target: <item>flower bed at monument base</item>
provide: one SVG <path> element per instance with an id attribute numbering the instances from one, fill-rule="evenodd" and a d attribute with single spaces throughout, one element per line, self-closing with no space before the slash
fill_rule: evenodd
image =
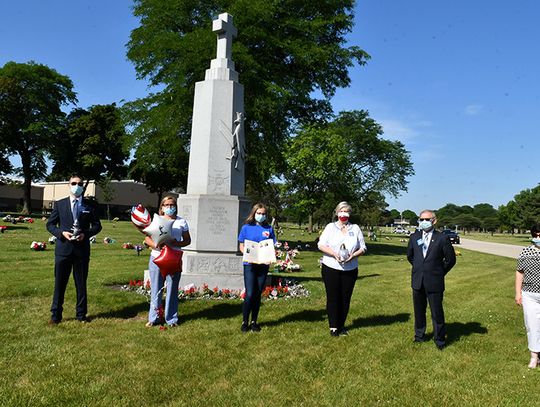
<path id="1" fill-rule="evenodd" d="M 179 300 L 203 299 L 226 300 L 243 299 L 245 295 L 245 290 L 235 290 L 217 287 L 211 288 L 205 283 L 202 287 L 198 287 L 193 284 L 189 284 L 179 289 Z M 310 294 L 308 290 L 300 284 L 298 284 L 292 279 L 279 279 L 277 285 L 273 286 L 266 286 L 262 294 L 262 298 L 270 300 L 308 297 Z M 128 284 L 123 285 L 119 288 L 124 291 L 132 291 L 145 297 L 150 301 L 151 289 L 149 281 L 145 284 L 143 280 L 130 280 Z M 163 291 L 167 291 L 165 286 Z"/>

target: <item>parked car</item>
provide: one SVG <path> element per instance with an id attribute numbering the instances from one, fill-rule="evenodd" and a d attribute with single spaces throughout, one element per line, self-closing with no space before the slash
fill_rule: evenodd
<path id="1" fill-rule="evenodd" d="M 442 231 L 443 234 L 449 237 L 451 243 L 454 244 L 460 244 L 460 238 L 458 233 L 454 231 L 449 229 L 446 229 Z"/>
<path id="2" fill-rule="evenodd" d="M 404 234 L 409 235 L 411 232 L 408 230 L 400 226 L 397 226 L 393 231 L 393 233 L 398 234 Z"/>

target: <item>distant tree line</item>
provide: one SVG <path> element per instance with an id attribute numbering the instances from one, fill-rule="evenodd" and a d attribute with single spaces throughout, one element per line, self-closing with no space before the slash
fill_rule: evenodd
<path id="1" fill-rule="evenodd" d="M 438 226 L 452 229 L 457 228 L 467 231 L 500 232 L 514 233 L 516 231 L 521 232 L 527 230 L 534 224 L 540 222 L 540 184 L 532 189 L 526 189 L 515 195 L 514 199 L 496 209 L 491 204 L 482 203 L 471 206 L 467 205 L 461 206 L 450 203 L 436 210 L 438 221 Z M 412 226 L 417 224 L 417 214 L 410 210 L 406 210 L 401 213 L 395 209 L 381 212 L 380 225 L 389 225 L 394 223 L 394 219 L 403 219 L 409 221 Z"/>

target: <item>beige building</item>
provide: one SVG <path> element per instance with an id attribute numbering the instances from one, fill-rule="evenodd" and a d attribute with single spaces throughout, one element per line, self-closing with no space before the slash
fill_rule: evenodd
<path id="1" fill-rule="evenodd" d="M 112 217 L 128 215 L 131 207 L 139 203 L 143 204 L 146 208 L 156 208 L 158 204 L 158 194 L 150 192 L 144 184 L 130 180 L 125 180 L 117 181 L 113 180 L 110 185 L 111 187 L 111 199 L 107 202 L 105 198 L 105 194 L 101 187 L 93 181 L 90 181 L 85 192 L 85 196 L 94 196 L 100 205 L 100 216 L 106 216 L 108 206 Z M 37 184 L 32 186 L 32 207 L 34 212 L 49 212 L 53 209 L 54 201 L 64 198 L 69 195 L 69 186 L 67 181 L 59 182 L 46 182 Z M 16 211 L 22 207 L 23 192 L 21 188 L 5 185 L 0 186 L 0 211 Z"/>
<path id="2" fill-rule="evenodd" d="M 96 198 L 100 205 L 100 214 L 104 216 L 108 204 L 112 216 L 118 216 L 129 213 L 130 209 L 139 202 L 148 208 L 156 208 L 158 204 L 158 194 L 149 192 L 145 184 L 130 180 L 124 180 L 118 181 L 114 180 L 110 182 L 111 194 L 110 200 L 106 201 L 106 195 L 100 186 L 93 181 L 90 181 L 85 192 L 85 196 L 92 196 Z M 61 182 L 50 182 L 39 184 L 44 187 L 43 196 L 43 208 L 52 209 L 54 201 L 61 199 L 69 195 L 69 186 L 67 182 L 63 181 Z"/>
<path id="3" fill-rule="evenodd" d="M 23 204 L 23 192 L 22 185 L 17 186 L 9 185 L 0 185 L 0 211 L 21 211 Z M 43 201 L 44 186 L 39 185 L 32 185 L 31 190 L 31 205 L 34 210 L 41 210 Z"/>

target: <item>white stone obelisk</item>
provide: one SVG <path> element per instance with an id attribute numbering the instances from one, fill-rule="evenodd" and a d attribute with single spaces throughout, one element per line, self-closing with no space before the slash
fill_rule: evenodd
<path id="1" fill-rule="evenodd" d="M 237 32 L 231 15 L 222 13 L 213 22 L 213 31 L 217 33 L 217 54 L 206 73 L 204 81 L 197 82 L 195 88 L 188 178 L 186 194 L 179 197 L 178 204 L 178 211 L 189 223 L 192 242 L 184 251 L 181 286 L 191 283 L 199 285 L 206 283 L 211 287 L 228 288 L 243 288 L 242 259 L 238 252 L 238 232 L 250 208 L 249 202 L 244 198 L 245 188 L 244 162 L 246 153 L 245 149 L 243 120 L 244 116 L 243 86 L 238 82 L 238 76 L 231 57 L 232 41 Z"/>

